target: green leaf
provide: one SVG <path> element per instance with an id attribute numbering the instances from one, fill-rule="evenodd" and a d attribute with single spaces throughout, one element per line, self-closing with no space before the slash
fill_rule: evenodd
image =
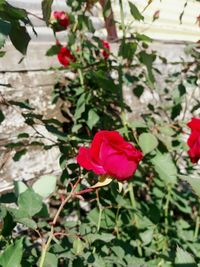
<path id="1" fill-rule="evenodd" d="M 146 35 L 138 33 L 136 33 L 136 36 L 137 40 L 145 42 L 152 42 L 152 39 Z"/>
<path id="2" fill-rule="evenodd" d="M 188 182 L 191 186 L 195 193 L 200 197 L 200 181 L 199 177 L 196 178 L 192 177 L 188 176 L 190 177 L 184 176 L 179 177 L 181 178 Z"/>
<path id="3" fill-rule="evenodd" d="M 175 105 L 172 107 L 171 115 L 171 119 L 173 120 L 178 116 L 179 116 L 182 110 L 182 106 L 181 103 L 179 103 Z"/>
<path id="4" fill-rule="evenodd" d="M 91 19 L 87 16 L 83 15 L 79 15 L 78 18 L 79 25 L 79 29 L 82 30 L 86 29 L 87 30 L 88 28 L 89 32 L 94 33 L 95 31 L 95 30 L 92 23 Z"/>
<path id="5" fill-rule="evenodd" d="M 93 110 L 91 109 L 88 114 L 88 117 L 87 124 L 90 129 L 91 131 L 92 129 L 96 124 L 99 120 L 100 118 L 98 114 Z"/>
<path id="6" fill-rule="evenodd" d="M 6 53 L 6 51 L 0 51 L 0 57 L 3 57 Z M 1 42 L 1 41 L 0 40 L 0 42 Z"/>
<path id="7" fill-rule="evenodd" d="M 110 15 L 112 11 L 111 6 L 111 2 L 109 1 L 105 1 L 105 3 L 103 9 L 103 16 L 106 18 L 108 18 Z"/>
<path id="8" fill-rule="evenodd" d="M 157 154 L 152 160 L 152 162 L 154 165 L 156 171 L 159 175 L 160 178 L 167 184 L 175 184 L 177 180 L 177 170 L 175 164 L 174 164 L 170 155 L 171 154 Z"/>
<path id="9" fill-rule="evenodd" d="M 139 98 L 140 98 L 144 91 L 144 86 L 143 86 L 139 84 L 135 86 L 133 90 L 134 95 L 138 97 Z"/>
<path id="10" fill-rule="evenodd" d="M 44 262 L 43 267 L 57 267 L 58 263 L 58 259 L 55 254 L 54 254 L 47 252 L 45 257 L 45 261 Z"/>
<path id="11" fill-rule="evenodd" d="M 159 131 L 165 135 L 172 136 L 176 133 L 171 127 L 165 126 L 161 126 L 160 128 L 159 126 Z"/>
<path id="12" fill-rule="evenodd" d="M 11 24 L 9 22 L 5 21 L 4 21 L 0 19 L 0 49 L 4 46 L 6 38 L 7 38 L 10 32 L 11 28 Z"/>
<path id="13" fill-rule="evenodd" d="M 45 125 L 46 129 L 51 133 L 56 136 L 59 140 L 66 141 L 67 141 L 68 138 L 66 134 L 61 131 L 57 128 L 52 125 Z"/>
<path id="14" fill-rule="evenodd" d="M 9 101 L 9 104 L 18 106 L 19 107 L 23 109 L 34 110 L 34 108 L 30 106 L 28 102 L 27 101 L 21 102 L 23 101 Z"/>
<path id="15" fill-rule="evenodd" d="M 18 201 L 19 208 L 25 212 L 29 217 L 31 217 L 40 211 L 42 207 L 42 197 L 36 193 L 31 189 L 27 189 L 26 191 L 21 194 L 20 195 Z"/>
<path id="16" fill-rule="evenodd" d="M 10 39 L 15 48 L 24 55 L 26 54 L 28 45 L 31 38 L 30 37 L 26 29 L 26 27 L 22 26 L 18 23 L 16 21 L 11 24 L 11 30 L 9 34 Z"/>
<path id="17" fill-rule="evenodd" d="M 147 124 L 143 121 L 135 120 L 129 123 L 130 127 L 135 128 L 147 128 Z"/>
<path id="18" fill-rule="evenodd" d="M 19 161 L 22 156 L 26 154 L 27 150 L 28 149 L 23 149 L 21 150 L 16 152 L 14 156 L 13 157 L 14 162 L 15 161 Z"/>
<path id="19" fill-rule="evenodd" d="M 140 233 L 140 236 L 142 240 L 142 244 L 144 245 L 148 245 L 150 242 L 151 244 L 151 242 L 153 238 L 153 229 L 149 229 L 149 230 L 144 231 L 146 232 Z"/>
<path id="20" fill-rule="evenodd" d="M 158 145 L 158 141 L 156 137 L 153 134 L 149 133 L 142 133 L 139 137 L 139 145 L 141 148 L 144 154 L 146 154 L 150 152 L 155 149 Z"/>
<path id="21" fill-rule="evenodd" d="M 1 255 L 0 260 L 0 265 L 3 267 L 19 267 L 21 266 L 21 262 L 23 251 L 23 238 L 22 238 L 18 240 L 13 244 L 9 245 Z"/>
<path id="22" fill-rule="evenodd" d="M 85 110 L 85 106 L 86 98 L 85 94 L 82 94 L 79 98 L 76 105 L 76 108 L 74 116 L 75 120 L 78 120 L 81 116 L 82 114 Z"/>
<path id="23" fill-rule="evenodd" d="M 156 57 L 156 55 L 154 53 L 150 54 L 146 53 L 145 51 L 141 51 L 139 55 L 140 62 L 141 62 L 146 66 L 148 73 L 149 80 L 153 83 L 155 82 L 155 80 L 152 69 L 153 69 L 153 62 L 155 61 Z"/>
<path id="24" fill-rule="evenodd" d="M 135 18 L 133 19 L 140 20 L 144 20 L 144 18 L 136 6 L 131 2 L 129 2 L 130 9 L 131 15 Z"/>
<path id="25" fill-rule="evenodd" d="M 119 49 L 119 55 L 123 57 L 125 59 L 129 59 L 127 60 L 132 61 L 133 59 L 133 57 L 137 49 L 137 43 L 133 42 L 125 43 L 125 41 L 122 41 L 122 42 Z"/>
<path id="26" fill-rule="evenodd" d="M 115 238 L 116 237 L 112 234 L 108 233 L 103 233 L 99 234 L 93 234 L 92 239 L 93 241 L 98 240 L 100 240 L 104 242 L 109 242 Z"/>
<path id="27" fill-rule="evenodd" d="M 5 117 L 2 111 L 0 109 L 0 124 L 4 121 Z"/>
<path id="28" fill-rule="evenodd" d="M 84 246 L 85 248 L 83 241 L 82 242 L 80 238 L 78 238 L 74 240 L 73 245 L 73 249 L 72 250 L 75 255 L 79 255 L 83 252 Z"/>
<path id="29" fill-rule="evenodd" d="M 14 181 L 14 185 L 15 195 L 18 197 L 21 193 L 25 192 L 28 188 L 25 183 L 24 183 L 21 181 Z"/>
<path id="30" fill-rule="evenodd" d="M 24 22 L 26 25 L 27 23 L 31 24 L 31 23 L 28 17 L 27 18 L 27 14 L 26 10 L 21 8 L 15 7 L 9 4 L 8 2 L 1 0 L 0 3 L 0 16 L 1 18 L 6 20 L 7 21 L 14 22 L 14 21 L 16 22 L 20 20 Z"/>
<path id="31" fill-rule="evenodd" d="M 44 202 L 42 208 L 39 212 L 39 213 L 36 214 L 37 217 L 42 218 L 49 218 L 49 212 L 48 207 Z"/>
<path id="32" fill-rule="evenodd" d="M 18 139 L 23 138 L 28 138 L 29 136 L 29 134 L 27 133 L 20 133 L 19 135 L 18 133 L 18 137 L 17 135 Z"/>
<path id="33" fill-rule="evenodd" d="M 59 45 L 55 45 L 51 46 L 48 50 L 47 49 L 46 56 L 50 56 L 57 55 L 60 50 L 61 46 Z"/>
<path id="34" fill-rule="evenodd" d="M 16 220 L 18 221 L 16 222 L 18 222 L 24 225 L 29 228 L 36 229 L 37 229 L 37 225 L 35 221 L 29 218 L 20 218 Z"/>
<path id="35" fill-rule="evenodd" d="M 124 249 L 120 246 L 112 246 L 111 250 L 112 248 L 112 250 L 118 258 L 119 259 L 123 260 L 125 257 L 125 253 Z"/>
<path id="36" fill-rule="evenodd" d="M 12 215 L 11 215 L 8 211 L 6 215 L 3 219 L 3 228 L 1 230 L 1 235 L 5 237 L 7 236 L 11 236 L 12 234 L 13 229 L 16 225 L 16 223 L 15 223 Z M 1 208 L 2 210 L 2 207 Z"/>
<path id="37" fill-rule="evenodd" d="M 46 175 L 47 176 L 43 176 L 34 183 L 32 187 L 35 192 L 44 198 L 48 197 L 51 194 L 55 191 L 56 187 L 56 183 L 57 179 L 56 176 Z"/>
<path id="38" fill-rule="evenodd" d="M 47 25 L 49 25 L 49 21 L 51 14 L 51 9 L 53 2 L 53 0 L 43 0 L 42 3 L 42 8 L 43 18 L 45 21 Z"/>
<path id="39" fill-rule="evenodd" d="M 177 247 L 175 262 L 175 267 L 197 267 L 197 265 L 194 260 L 193 256 L 186 251 L 185 251 L 179 247 Z"/>
<path id="40" fill-rule="evenodd" d="M 108 77 L 107 73 L 105 71 L 99 70 L 97 71 L 92 73 L 93 79 L 96 80 L 100 87 L 102 87 L 105 91 L 116 92 L 117 88 L 117 86 L 114 82 L 114 80 L 110 77 Z"/>

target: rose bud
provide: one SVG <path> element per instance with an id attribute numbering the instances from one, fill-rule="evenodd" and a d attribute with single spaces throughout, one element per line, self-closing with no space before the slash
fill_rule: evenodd
<path id="1" fill-rule="evenodd" d="M 52 27 L 56 32 L 66 30 L 70 23 L 70 21 L 69 17 L 67 13 L 63 11 L 54 11 L 52 14 L 50 24 L 51 22 Z"/>

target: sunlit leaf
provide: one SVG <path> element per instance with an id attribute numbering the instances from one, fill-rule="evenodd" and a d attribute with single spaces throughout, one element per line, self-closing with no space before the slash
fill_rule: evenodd
<path id="1" fill-rule="evenodd" d="M 51 194 L 55 191 L 56 187 L 56 180 L 57 180 L 56 176 L 48 175 L 40 177 L 35 183 L 34 183 L 32 187 L 35 192 L 44 198 L 48 197 Z"/>

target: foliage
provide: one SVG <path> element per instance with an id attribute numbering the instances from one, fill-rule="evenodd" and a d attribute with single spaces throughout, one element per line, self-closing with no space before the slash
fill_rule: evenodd
<path id="1" fill-rule="evenodd" d="M 0 216 L 2 222 L 1 237 L 1 256 L 0 263 L 1 267 L 16 266 L 98 266 L 133 266 L 142 267 L 199 266 L 200 260 L 199 225 L 200 221 L 199 198 L 199 170 L 191 163 L 187 154 L 186 135 L 186 123 L 190 117 L 199 113 L 199 100 L 195 93 L 198 87 L 199 63 L 199 51 L 197 46 L 188 47 L 191 58 L 190 62 L 179 62 L 175 71 L 170 72 L 165 79 L 155 62 L 174 67 L 149 47 L 150 38 L 134 31 L 125 25 L 122 0 L 120 1 L 122 38 L 119 42 L 119 48 L 117 52 L 110 53 L 106 60 L 102 55 L 102 40 L 97 37 L 89 15 L 86 11 L 87 1 L 75 1 L 67 0 L 67 5 L 71 7 L 70 20 L 66 42 L 76 60 L 64 68 L 60 68 L 67 78 L 56 83 L 53 89 L 52 103 L 59 103 L 64 120 L 60 121 L 54 118 L 47 119 L 31 107 L 28 102 L 12 101 L 5 101 L 5 105 L 17 108 L 24 118 L 26 123 L 35 131 L 35 139 L 31 139 L 28 133 L 20 133 L 17 142 L 7 144 L 6 147 L 15 151 L 14 160 L 19 161 L 31 146 L 40 146 L 43 151 L 55 147 L 59 148 L 61 174 L 56 184 L 56 178 L 52 175 L 40 177 L 31 187 L 21 182 L 15 182 L 14 191 L 1 196 L 0 201 L 1 205 Z M 79 147 L 90 142 L 94 135 L 99 129 L 119 131 L 126 139 L 142 150 L 144 157 L 133 178 L 120 184 L 116 180 L 103 182 L 93 173 L 80 168 L 75 159 Z M 19 22 L 30 23 L 25 10 L 12 8 L 4 9 L 8 4 L 4 1 L 0 1 L 0 16 L 4 26 L 1 34 L 2 44 L 8 34 L 16 48 L 25 54 L 28 43 L 25 29 Z M 128 115 L 134 110 L 134 103 L 130 106 L 124 101 L 123 94 L 124 87 L 130 88 L 137 102 L 147 92 L 151 93 L 150 99 L 146 99 L 144 106 L 138 115 L 139 120 L 130 119 Z M 49 24 L 52 1 L 43 0 L 42 4 L 44 20 Z M 137 20 L 143 20 L 144 16 L 134 4 L 129 2 L 130 14 Z M 42 124 L 54 138 L 49 139 L 36 130 L 37 124 Z M 23 47 L 19 46 L 15 37 L 18 30 L 22 33 Z M 57 44 L 48 49 L 48 56 L 58 53 Z M 158 86 L 157 79 L 163 77 L 163 86 Z M 3 109 L 0 113 L 0 122 L 5 120 Z M 188 101 L 188 94 L 192 91 L 192 97 Z M 68 73 L 73 73 L 73 79 L 69 78 Z M 11 12 L 9 19 L 6 12 Z M 50 144 L 44 143 L 47 138 Z"/>
<path id="2" fill-rule="evenodd" d="M 20 52 L 25 55 L 26 53 L 28 44 L 30 40 L 30 37 L 27 31 L 26 26 L 29 25 L 33 27 L 28 15 L 27 11 L 23 9 L 14 7 L 4 0 L 1 0 L 0 3 L 0 49 L 3 47 L 8 35 L 10 39 L 15 48 Z"/>

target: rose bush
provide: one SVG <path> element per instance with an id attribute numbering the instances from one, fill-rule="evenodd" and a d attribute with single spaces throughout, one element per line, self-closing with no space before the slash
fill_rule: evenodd
<path id="1" fill-rule="evenodd" d="M 200 157 L 200 119 L 198 118 L 192 118 L 192 120 L 187 124 L 188 126 L 191 130 L 190 136 L 189 137 L 187 143 L 190 149 L 189 148 L 188 153 L 191 159 L 192 163 L 197 163 Z"/>
<path id="2" fill-rule="evenodd" d="M 198 160 L 198 145 L 199 119 L 195 118 L 199 111 L 199 100 L 195 91 L 199 89 L 199 53 L 195 46 L 190 47 L 190 62 L 177 63 L 175 74 L 173 71 L 175 62 L 170 63 L 155 51 L 151 51 L 151 39 L 147 36 L 137 32 L 127 20 L 124 11 L 124 1 L 119 0 L 120 18 L 114 21 L 111 1 L 99 1 L 104 8 L 103 17 L 106 27 L 112 26 L 107 33 L 120 31 L 120 40 L 115 33 L 113 39 L 109 34 L 108 39 L 117 41 L 113 52 L 112 45 L 101 39 L 93 26 L 90 9 L 96 1 L 80 1 L 66 0 L 70 14 L 70 25 L 66 29 L 66 47 L 59 43 L 59 35 L 54 28 L 55 44 L 47 52 L 47 56 L 55 55 L 64 67 L 60 73 L 60 79 L 56 79 L 52 94 L 52 104 L 57 105 L 58 117 L 41 114 L 27 101 L 10 101 L 1 97 L 0 123 L 7 119 L 3 109 L 9 108 L 20 113 L 31 132 L 21 133 L 3 147 L 16 163 L 22 161 L 27 151 L 35 146 L 43 151 L 52 150 L 59 158 L 60 171 L 54 175 L 45 175 L 32 182 L 15 181 L 13 191 L 0 196 L 0 242 L 1 246 L 0 266 L 5 267 L 11 266 L 56 267 L 70 266 L 97 267 L 125 267 L 129 266 L 146 267 L 163 267 L 196 266 L 200 261 L 199 231 L 200 213 L 199 207 L 200 185 L 198 165 L 193 166 L 187 153 L 188 148 L 183 136 L 188 118 L 194 117 L 189 124 L 191 132 L 188 142 L 190 147 L 189 154 L 194 163 Z M 10 17 L 11 12 L 18 17 L 22 35 L 27 19 L 27 13 L 22 10 L 10 9 L 6 4 L 2 10 L 2 5 L 5 1 L 0 2 L 0 15 L 8 29 L 8 20 L 12 25 L 13 40 L 16 45 L 23 43 L 14 30 L 17 20 Z M 144 14 L 130 0 L 128 3 L 133 20 L 145 21 Z M 52 1 L 42 0 L 43 16 L 48 26 L 50 17 Z M 124 89 L 128 89 L 134 100 L 131 104 L 124 100 Z M 187 103 L 188 88 L 192 95 Z M 171 71 L 162 75 L 162 69 Z M 141 98 L 145 92 L 150 98 Z M 48 137 L 45 130 L 39 131 L 43 126 L 48 132 Z M 26 45 L 28 39 L 24 37 Z"/>
<path id="3" fill-rule="evenodd" d="M 92 170 L 95 174 L 105 174 L 117 179 L 121 181 L 129 179 L 135 172 L 139 163 L 143 156 L 141 152 L 138 150 L 131 144 L 125 141 L 123 137 L 116 131 L 100 131 L 95 135 L 90 148 L 81 147 L 79 150 L 79 153 L 77 157 L 77 161 L 80 165 L 88 170 Z"/>

